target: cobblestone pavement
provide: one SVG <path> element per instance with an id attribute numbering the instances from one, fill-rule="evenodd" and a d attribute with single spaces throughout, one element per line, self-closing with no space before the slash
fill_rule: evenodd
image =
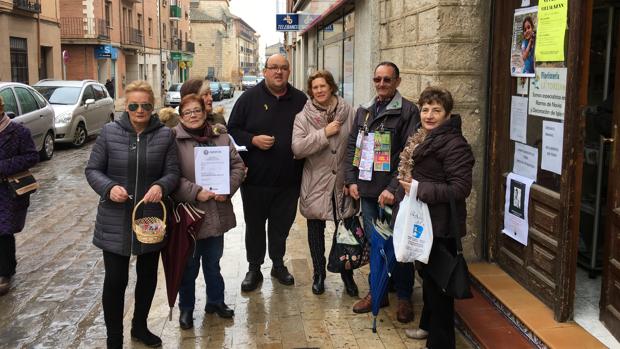
<path id="1" fill-rule="evenodd" d="M 87 184 L 83 173 L 93 142 L 79 149 L 59 149 L 52 160 L 35 166 L 34 171 L 42 189 L 33 196 L 25 230 L 17 236 L 18 267 L 10 293 L 0 299 L 0 348 L 99 348 L 105 346 L 105 330 L 101 302 L 104 271 L 101 251 L 92 245 L 91 240 L 98 198 Z M 371 315 L 356 315 L 350 310 L 356 299 L 346 296 L 338 274 L 328 274 L 325 294 L 316 297 L 311 291 L 311 262 L 307 246 L 305 220 L 298 215 L 288 240 L 286 264 L 297 280 L 294 286 L 283 286 L 269 277 L 270 261 L 263 266 L 264 282 L 257 291 L 245 294 L 240 293 L 240 283 L 247 269 L 244 244 L 244 225 L 240 195 L 235 195 L 234 200 L 238 226 L 226 234 L 224 255 L 221 262 L 223 275 L 226 282 L 226 301 L 235 311 L 235 319 L 227 320 L 203 312 L 205 297 L 202 276 L 198 279 L 194 330 L 182 331 L 178 324 L 178 307 L 169 321 L 163 268 L 160 267 L 158 286 L 149 319 L 149 329 L 162 337 L 165 348 L 303 348 L 311 347 L 330 348 L 423 348 L 425 342 L 406 339 L 404 329 L 416 324 L 402 325 L 395 320 L 396 304 L 395 294 L 390 294 L 391 306 L 381 310 L 378 322 L 378 334 L 371 333 Z M 129 332 L 133 307 L 135 276 L 135 258 L 132 259 L 125 309 L 125 345 L 140 348 L 139 344 L 131 342 Z M 354 274 L 362 295 L 367 291 L 367 268 Z M 417 323 L 421 307 L 421 288 L 416 284 L 414 295 Z M 459 348 L 471 348 L 464 338 L 457 332 Z M 327 244 L 332 240 L 328 233 Z"/>

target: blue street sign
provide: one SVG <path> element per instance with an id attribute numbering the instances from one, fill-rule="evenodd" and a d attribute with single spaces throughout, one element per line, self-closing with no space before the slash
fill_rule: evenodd
<path id="1" fill-rule="evenodd" d="M 114 60 L 118 58 L 118 52 L 116 48 L 114 48 L 110 45 L 97 45 L 94 52 L 95 54 L 95 58 L 98 59 L 104 59 L 109 58 L 114 59 Z"/>
<path id="2" fill-rule="evenodd" d="M 276 31 L 286 32 L 289 31 L 299 31 L 299 18 L 298 14 L 276 14 Z"/>

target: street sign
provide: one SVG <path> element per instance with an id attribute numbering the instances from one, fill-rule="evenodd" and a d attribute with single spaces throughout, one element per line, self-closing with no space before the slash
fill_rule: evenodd
<path id="1" fill-rule="evenodd" d="M 70 56 L 69 51 L 65 50 L 63 50 L 62 53 L 63 62 L 66 63 L 68 63 L 70 59 Z"/>

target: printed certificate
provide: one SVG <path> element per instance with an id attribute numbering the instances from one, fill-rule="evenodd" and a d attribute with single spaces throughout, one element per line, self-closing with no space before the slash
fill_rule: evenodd
<path id="1" fill-rule="evenodd" d="M 194 147 L 195 171 L 195 175 L 196 183 L 205 189 L 219 195 L 226 195 L 230 194 L 230 148 L 226 146 L 214 146 L 210 147 Z"/>

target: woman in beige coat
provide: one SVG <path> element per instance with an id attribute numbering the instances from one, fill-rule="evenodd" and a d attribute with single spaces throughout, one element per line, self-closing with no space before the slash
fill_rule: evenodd
<path id="1" fill-rule="evenodd" d="M 203 223 L 196 237 L 195 249 L 188 259 L 179 293 L 180 325 L 182 329 L 193 328 L 193 313 L 195 301 L 195 280 L 198 276 L 201 259 L 206 287 L 207 303 L 204 310 L 208 313 L 215 313 L 224 318 L 230 318 L 235 314 L 224 302 L 224 281 L 220 271 L 219 261 L 223 253 L 224 233 L 236 226 L 236 222 L 231 198 L 241 185 L 245 175 L 245 166 L 227 134 L 221 135 L 215 134 L 207 120 L 204 101 L 197 94 L 191 94 L 184 97 L 179 105 L 180 117 L 180 124 L 175 127 L 177 149 L 181 176 L 178 189 L 173 195 L 175 201 L 186 202 L 196 205 L 198 209 L 205 211 Z M 230 195 L 218 195 L 197 184 L 195 180 L 195 169 L 194 148 L 198 146 L 202 147 L 215 146 L 229 147 L 230 154 Z"/>
<path id="2" fill-rule="evenodd" d="M 308 79 L 307 92 L 310 97 L 303 109 L 296 117 L 293 131 L 292 150 L 297 158 L 305 158 L 300 197 L 300 213 L 307 218 L 308 239 L 314 270 L 312 290 L 314 294 L 323 294 L 324 288 L 326 261 L 325 257 L 324 232 L 327 220 L 336 221 L 353 216 L 354 212 L 352 199 L 346 195 L 344 188 L 344 175 L 342 163 L 344 158 L 348 138 L 354 119 L 354 109 L 337 94 L 338 89 L 331 72 L 321 70 L 314 73 Z M 358 290 L 353 278 L 353 271 L 348 271 L 341 274 L 347 293 L 353 297 L 358 295 Z"/>

